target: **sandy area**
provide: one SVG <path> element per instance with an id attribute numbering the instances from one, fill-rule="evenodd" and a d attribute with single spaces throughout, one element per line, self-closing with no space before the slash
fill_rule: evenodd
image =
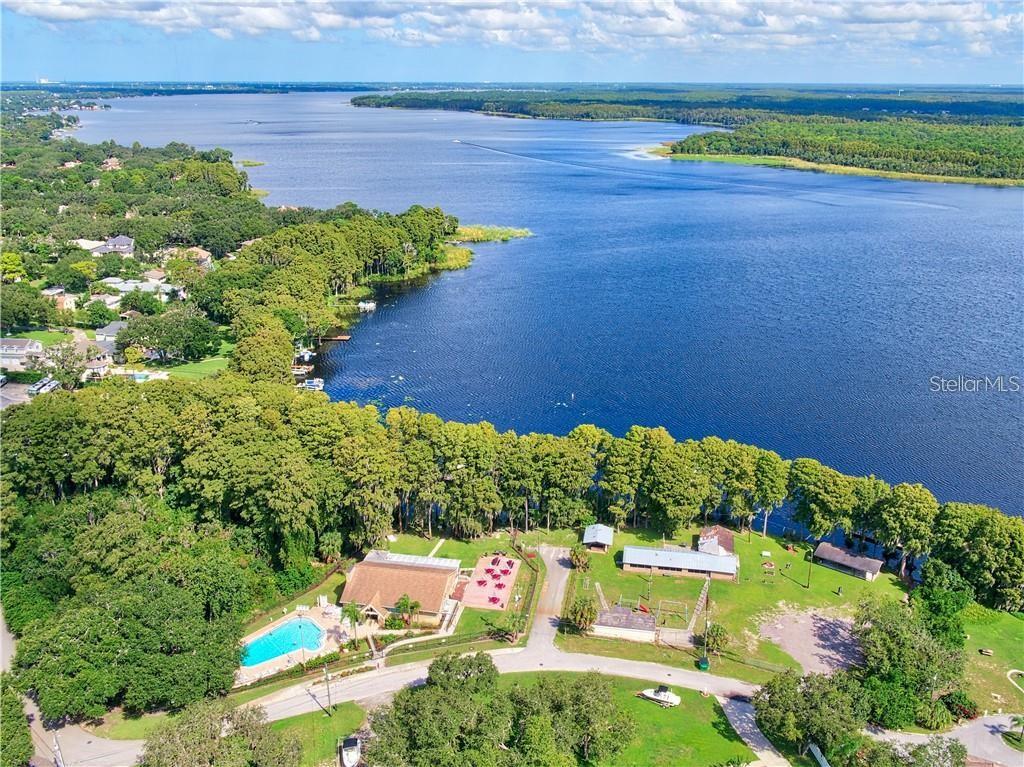
<path id="1" fill-rule="evenodd" d="M 777 644 L 801 665 L 805 673 L 830 673 L 839 669 L 849 668 L 860 663 L 862 658 L 859 646 L 852 630 L 852 619 L 815 610 L 787 611 L 774 614 L 760 625 L 761 637 Z"/>

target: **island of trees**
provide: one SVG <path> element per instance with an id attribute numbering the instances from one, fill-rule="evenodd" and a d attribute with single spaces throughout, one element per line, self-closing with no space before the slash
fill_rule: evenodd
<path id="1" fill-rule="evenodd" d="M 463 110 L 511 116 L 596 120 L 652 119 L 735 129 L 694 135 L 671 145 L 671 153 L 679 158 L 716 158 L 735 156 L 797 160 L 825 169 L 831 166 L 950 180 L 1024 181 L 1024 99 L 1019 92 L 1003 94 L 964 90 L 883 90 L 856 87 L 842 93 L 827 89 L 667 88 L 645 90 L 581 88 L 570 89 L 449 91 L 426 93 L 417 91 L 355 97 L 353 103 L 361 106 Z M 793 162 L 790 167 L 809 167 Z"/>

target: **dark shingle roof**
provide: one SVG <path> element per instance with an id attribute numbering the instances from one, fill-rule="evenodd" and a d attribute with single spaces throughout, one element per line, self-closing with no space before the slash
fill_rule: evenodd
<path id="1" fill-rule="evenodd" d="M 877 559 L 847 551 L 827 542 L 820 542 L 814 552 L 814 557 L 855 570 L 877 574 L 883 566 L 883 562 Z"/>

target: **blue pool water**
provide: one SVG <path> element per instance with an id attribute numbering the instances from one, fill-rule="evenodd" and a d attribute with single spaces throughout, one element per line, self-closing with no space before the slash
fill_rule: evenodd
<path id="1" fill-rule="evenodd" d="M 349 199 L 371 208 L 400 210 L 415 202 L 442 206 L 465 222 L 529 227 L 534 238 L 478 248 L 472 267 L 378 297 L 378 309 L 353 329 L 353 339 L 318 357 L 318 374 L 332 399 L 417 407 L 449 419 L 490 421 L 501 430 L 566 432 L 579 423 L 593 423 L 621 435 L 633 424 L 666 426 L 678 439 L 714 434 L 772 448 L 786 457 L 811 456 L 850 474 L 875 474 L 891 482 L 923 482 L 941 499 L 988 503 L 1019 516 L 1024 507 L 1024 395 L 1010 387 L 936 389 L 934 381 L 1024 375 L 1024 190 L 815 174 L 769 168 L 660 160 L 632 151 L 702 129 L 674 124 L 516 120 L 461 113 L 354 108 L 343 93 L 158 97 L 114 100 L 110 111 L 83 113 L 79 140 L 161 145 L 174 140 L 225 148 L 267 164 L 247 169 L 254 187 L 269 190 L 266 204 L 332 206 Z"/>
<path id="2" fill-rule="evenodd" d="M 245 645 L 242 666 L 254 666 L 302 648 L 311 651 L 318 650 L 322 645 L 324 632 L 317 624 L 309 619 L 300 617 L 287 622 L 268 633 Z"/>

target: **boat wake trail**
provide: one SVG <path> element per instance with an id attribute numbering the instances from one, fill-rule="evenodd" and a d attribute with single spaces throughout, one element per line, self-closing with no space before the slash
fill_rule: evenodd
<path id="1" fill-rule="evenodd" d="M 645 169 L 614 166 L 563 159 L 550 158 L 512 151 L 456 138 L 454 143 L 480 150 L 524 160 L 570 167 L 597 173 L 629 176 L 655 179 L 670 184 L 682 182 L 693 190 L 738 189 L 747 189 L 776 196 L 786 196 L 802 201 L 829 207 L 845 207 L 847 202 L 867 202 L 878 205 L 880 198 L 876 195 L 854 195 L 815 188 L 807 188 L 793 192 L 792 187 L 727 179 L 711 179 L 705 176 L 680 171 L 668 173 Z M 893 204 L 936 209 L 951 210 L 952 206 L 914 200 L 901 199 L 888 194 L 883 201 L 887 204 Z"/>

